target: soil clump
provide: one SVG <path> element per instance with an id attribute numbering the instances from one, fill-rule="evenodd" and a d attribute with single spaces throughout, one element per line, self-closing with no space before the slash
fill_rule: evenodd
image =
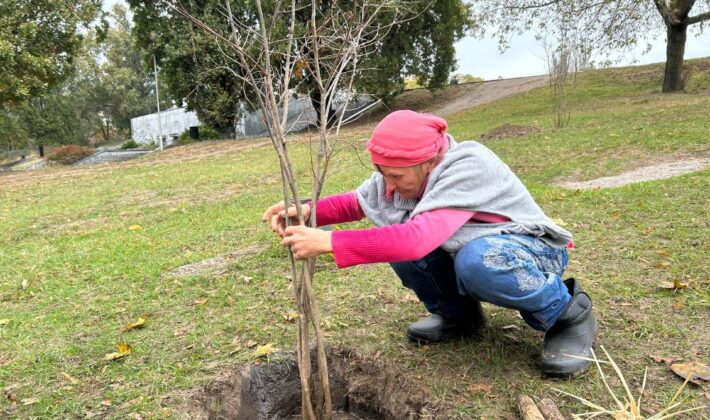
<path id="1" fill-rule="evenodd" d="M 532 134 L 537 134 L 542 130 L 538 128 L 530 126 L 523 126 L 506 123 L 489 131 L 488 133 L 484 134 L 480 137 L 480 140 L 493 140 L 524 136 Z"/>

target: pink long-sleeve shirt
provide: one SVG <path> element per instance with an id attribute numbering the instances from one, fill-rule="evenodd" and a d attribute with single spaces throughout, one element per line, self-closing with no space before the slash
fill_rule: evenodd
<path id="1" fill-rule="evenodd" d="M 365 229 L 332 231 L 332 245 L 336 264 L 339 268 L 368 263 L 408 261 L 420 259 L 441 245 L 466 223 L 470 221 L 476 223 L 496 223 L 510 220 L 503 216 L 479 212 L 453 209 L 437 209 L 419 214 L 402 224 Z M 318 226 L 350 222 L 366 217 L 358 202 L 356 191 L 325 197 L 317 202 L 316 221 Z"/>

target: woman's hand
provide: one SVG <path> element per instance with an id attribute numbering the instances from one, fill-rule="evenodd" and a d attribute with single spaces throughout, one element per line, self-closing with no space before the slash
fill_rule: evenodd
<path id="1" fill-rule="evenodd" d="M 268 208 L 262 217 L 262 222 L 269 222 L 272 231 L 278 234 L 279 236 L 284 237 L 286 226 L 286 212 L 284 204 L 284 200 Z M 295 205 L 291 204 L 288 209 L 288 216 L 290 220 L 290 225 L 293 226 L 299 225 L 296 208 Z M 305 223 L 309 221 L 311 213 L 311 207 L 307 204 L 301 204 Z"/>
<path id="2" fill-rule="evenodd" d="M 285 246 L 289 246 L 295 258 L 300 259 L 306 259 L 327 253 L 332 252 L 332 232 L 318 229 L 301 226 L 290 226 L 285 229 L 281 245 Z"/>

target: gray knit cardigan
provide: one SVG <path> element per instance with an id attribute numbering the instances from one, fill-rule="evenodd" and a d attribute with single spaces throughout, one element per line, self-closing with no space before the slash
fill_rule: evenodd
<path id="1" fill-rule="evenodd" d="M 385 226 L 403 223 L 418 214 L 440 208 L 458 209 L 491 213 L 507 217 L 511 221 L 502 223 L 466 223 L 442 244 L 442 249 L 454 254 L 471 240 L 486 236 L 502 234 L 518 234 L 538 237 L 552 247 L 565 247 L 572 239 L 571 233 L 552 222 L 535 202 L 525 186 L 504 162 L 488 148 L 472 140 L 457 144 L 448 134 L 449 147 L 442 159 L 429 176 L 423 196 L 419 199 L 404 199 L 395 192 L 392 198 L 387 198 L 384 179 L 380 172 L 375 172 L 357 188 L 357 195 L 360 206 L 369 220 L 377 226 Z"/>

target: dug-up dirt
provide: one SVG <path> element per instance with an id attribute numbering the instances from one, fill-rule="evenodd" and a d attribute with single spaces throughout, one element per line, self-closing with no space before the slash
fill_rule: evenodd
<path id="1" fill-rule="evenodd" d="M 494 140 L 506 138 L 517 137 L 539 133 L 541 129 L 536 127 L 528 126 L 523 126 L 506 123 L 489 131 L 481 136 L 479 140 Z"/>
<path id="2" fill-rule="evenodd" d="M 429 393 L 412 379 L 385 366 L 380 361 L 364 359 L 351 350 L 328 348 L 327 354 L 334 418 L 342 420 L 347 419 L 434 419 L 445 413 L 444 408 L 433 403 Z M 300 382 L 298 368 L 294 354 L 279 354 L 269 362 L 238 367 L 212 383 L 184 398 L 185 407 L 180 409 L 194 419 L 300 419 Z M 312 357 L 315 373 L 315 353 Z"/>

